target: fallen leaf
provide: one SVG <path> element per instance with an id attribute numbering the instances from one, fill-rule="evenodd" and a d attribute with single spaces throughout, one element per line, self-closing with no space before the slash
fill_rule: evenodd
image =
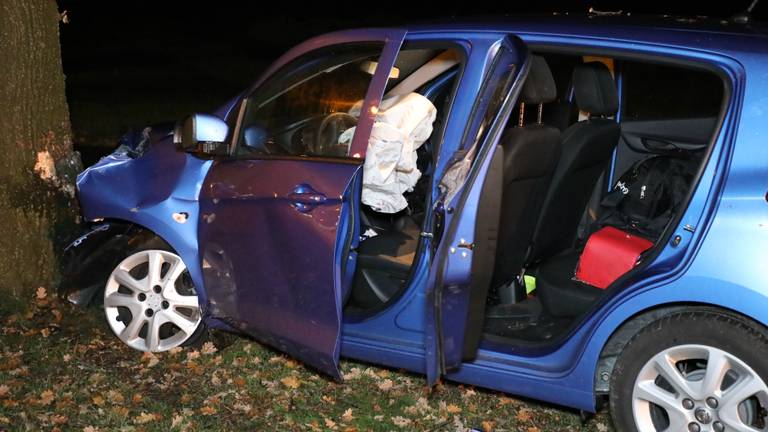
<path id="1" fill-rule="evenodd" d="M 454 404 L 450 404 L 446 406 L 446 411 L 452 414 L 456 414 L 461 412 L 462 410 L 460 407 Z"/>
<path id="2" fill-rule="evenodd" d="M 54 424 L 61 425 L 65 424 L 67 423 L 69 419 L 67 416 L 59 414 L 54 414 L 51 418 L 51 420 Z"/>
<path id="3" fill-rule="evenodd" d="M 88 425 L 83 428 L 83 432 L 98 432 L 98 428 Z"/>
<path id="4" fill-rule="evenodd" d="M 98 406 L 102 406 L 106 403 L 105 402 L 104 398 L 100 395 L 95 395 L 97 396 L 93 396 L 92 399 L 93 403 Z"/>
<path id="5" fill-rule="evenodd" d="M 528 427 L 527 432 L 540 432 L 540 429 L 538 427 L 532 426 L 533 427 Z"/>
<path id="6" fill-rule="evenodd" d="M 117 405 L 121 405 L 123 404 L 125 400 L 123 395 L 119 392 L 114 390 L 109 390 L 107 393 L 107 398 L 112 404 Z"/>
<path id="7" fill-rule="evenodd" d="M 175 415 L 172 419 L 171 427 L 174 428 L 180 426 L 182 422 L 185 419 L 180 415 Z"/>
<path id="8" fill-rule="evenodd" d="M 135 405 L 141 402 L 142 398 L 143 398 L 141 394 L 140 394 L 137 393 L 132 396 L 132 403 Z"/>
<path id="9" fill-rule="evenodd" d="M 383 391 L 387 391 L 393 389 L 394 385 L 393 381 L 390 379 L 386 379 L 384 380 L 378 384 L 378 388 Z"/>
<path id="10" fill-rule="evenodd" d="M 151 413 L 147 413 L 142 411 L 139 415 L 134 418 L 134 422 L 137 424 L 145 424 L 156 420 L 156 415 Z"/>
<path id="11" fill-rule="evenodd" d="M 38 300 L 42 300 L 46 298 L 47 296 L 47 290 L 43 287 L 38 287 L 36 291 L 36 297 Z"/>
<path id="12" fill-rule="evenodd" d="M 5 397 L 9 394 L 10 390 L 10 389 L 8 385 L 2 384 L 4 385 L 0 385 L 0 398 L 4 398 Z"/>
<path id="13" fill-rule="evenodd" d="M 392 423 L 399 427 L 404 427 L 409 426 L 412 422 L 411 420 L 400 416 L 397 416 L 392 418 Z"/>
<path id="14" fill-rule="evenodd" d="M 516 419 L 521 422 L 527 422 L 531 420 L 532 418 L 532 411 L 526 408 L 521 408 L 518 412 L 516 416 Z"/>
<path id="15" fill-rule="evenodd" d="M 154 354 L 150 352 L 144 352 L 142 356 L 142 361 L 148 362 L 147 363 L 147 367 L 153 367 L 159 363 L 159 358 Z"/>
<path id="16" fill-rule="evenodd" d="M 353 409 L 351 408 L 347 408 L 349 409 L 345 410 L 341 417 L 342 421 L 347 422 L 351 422 L 354 418 L 353 413 Z"/>
<path id="17" fill-rule="evenodd" d="M 486 420 L 488 421 L 483 421 L 482 424 L 483 432 L 491 432 L 493 431 L 495 426 L 495 422 L 494 421 L 490 421 Z"/>
<path id="18" fill-rule="evenodd" d="M 283 378 L 280 380 L 283 385 L 292 389 L 296 389 L 300 387 L 301 384 L 299 380 L 296 376 L 291 375 Z"/>
<path id="19" fill-rule="evenodd" d="M 214 386 L 218 386 L 222 383 L 220 378 L 217 376 L 216 372 L 214 372 L 211 377 L 211 382 Z"/>
<path id="20" fill-rule="evenodd" d="M 207 416 L 216 414 L 217 412 L 216 408 L 207 405 L 200 408 L 200 413 Z"/>
<path id="21" fill-rule="evenodd" d="M 201 353 L 205 355 L 209 355 L 213 354 L 217 352 L 217 348 L 215 346 L 212 342 L 209 341 L 204 343 L 200 351 Z"/>
<path id="22" fill-rule="evenodd" d="M 49 405 L 53 402 L 54 398 L 54 393 L 50 390 L 46 390 L 41 393 L 39 401 L 41 405 Z"/>

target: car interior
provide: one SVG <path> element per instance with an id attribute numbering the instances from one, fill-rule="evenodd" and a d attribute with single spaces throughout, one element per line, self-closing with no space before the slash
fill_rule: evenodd
<path id="1" fill-rule="evenodd" d="M 403 194 L 409 206 L 398 213 L 380 213 L 365 205 L 361 206 L 361 227 L 362 239 L 357 250 L 357 265 L 350 298 L 345 309 L 345 314 L 369 313 L 383 309 L 402 294 L 407 287 L 407 282 L 417 251 L 421 229 L 429 206 L 428 193 L 432 180 L 434 158 L 447 114 L 459 69 L 459 54 L 454 50 L 423 49 L 406 47 L 400 54 L 394 66 L 400 71 L 401 80 L 390 80 L 385 97 L 392 92 L 404 91 L 403 87 L 408 86 L 431 101 L 437 112 L 431 136 L 417 151 L 417 167 L 421 174 L 413 189 Z M 455 59 L 437 68 L 433 60 L 446 58 Z"/>
<path id="2" fill-rule="evenodd" d="M 713 73 L 687 66 L 656 63 L 651 61 L 544 52 L 534 53 L 528 76 L 498 145 L 503 148 L 503 187 L 495 267 L 484 313 L 483 338 L 511 345 L 553 343 L 576 324 L 631 272 L 637 271 L 665 242 L 668 227 L 682 211 L 717 129 L 725 93 L 723 81 Z M 423 174 L 414 189 L 406 194 L 408 208 L 395 214 L 382 214 L 364 206 L 361 211 L 362 239 L 359 245 L 355 278 L 345 313 L 364 314 L 381 310 L 404 293 L 419 243 L 420 228 L 430 204 L 427 192 L 432 179 L 432 165 L 460 65 L 433 76 L 422 74 L 422 81 L 415 91 L 430 99 L 438 110 L 432 135 L 418 151 L 418 168 Z M 613 227 L 653 245 L 640 254 L 631 268 L 607 286 L 599 287 L 577 278 L 577 268 L 591 236 L 605 227 Z M 398 68 L 416 73 L 438 50 L 419 50 L 398 60 Z M 636 202 L 627 202 L 626 186 L 633 182 L 640 188 L 639 206 L 647 196 L 653 211 L 638 215 Z"/>

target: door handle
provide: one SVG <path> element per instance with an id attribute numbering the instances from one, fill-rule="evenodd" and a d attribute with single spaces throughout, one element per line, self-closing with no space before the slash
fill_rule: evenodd
<path id="1" fill-rule="evenodd" d="M 325 195 L 316 191 L 308 184 L 300 184 L 293 189 L 286 197 L 297 210 L 303 213 L 310 211 L 315 207 L 324 203 L 328 199 Z"/>

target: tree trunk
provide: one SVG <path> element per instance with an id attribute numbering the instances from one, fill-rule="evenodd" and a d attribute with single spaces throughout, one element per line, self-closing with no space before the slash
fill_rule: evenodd
<path id="1" fill-rule="evenodd" d="M 78 207 L 75 199 L 74 176 L 80 168 L 79 155 L 73 153 L 59 42 L 59 14 L 55 0 L 0 0 L 0 293 L 19 297 L 27 295 L 39 286 L 51 287 L 57 278 L 59 253 L 65 240 L 73 234 L 78 218 Z"/>

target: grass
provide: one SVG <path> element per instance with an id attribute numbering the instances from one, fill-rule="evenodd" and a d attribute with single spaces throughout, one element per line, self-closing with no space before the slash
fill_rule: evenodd
<path id="1" fill-rule="evenodd" d="M 155 355 L 138 353 L 122 345 L 106 325 L 98 308 L 82 309 L 61 302 L 40 288 L 27 313 L 0 312 L 0 430 L 154 431 L 267 430 L 311 431 L 328 430 L 349 431 L 383 431 L 394 430 L 447 431 L 475 429 L 489 431 L 609 431 L 609 421 L 603 413 L 582 426 L 577 413 L 534 402 L 515 399 L 507 395 L 452 383 L 443 383 L 430 390 L 421 376 L 349 361 L 341 361 L 345 382 L 337 383 L 289 358 L 246 338 L 214 333 L 211 340 L 197 349 L 187 348 Z"/>

